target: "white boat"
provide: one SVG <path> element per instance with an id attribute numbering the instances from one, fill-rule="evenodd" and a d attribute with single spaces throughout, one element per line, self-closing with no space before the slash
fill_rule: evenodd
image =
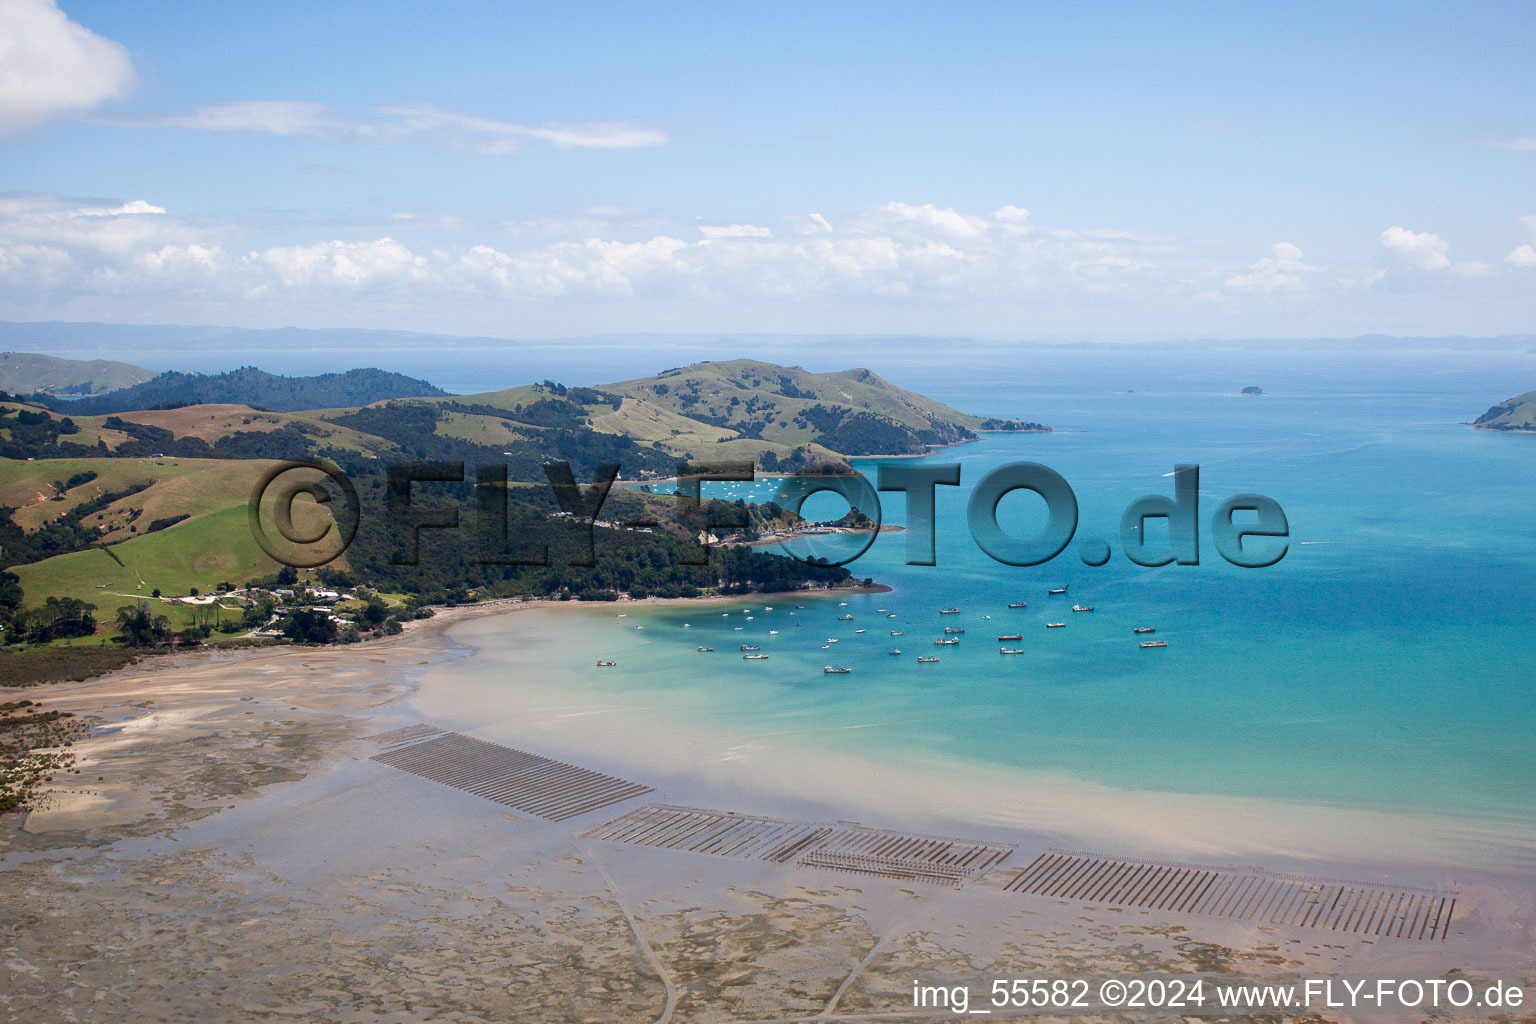
<path id="1" fill-rule="evenodd" d="M 1019 649 L 1007 648 L 999 648 L 999 655 L 1009 655 L 1025 653 L 1024 649 L 1020 648 Z"/>
<path id="2" fill-rule="evenodd" d="M 744 660 L 765 660 L 770 656 L 766 654 L 749 654 L 751 653 L 742 655 Z"/>
<path id="3" fill-rule="evenodd" d="M 959 640 L 955 638 L 950 638 L 948 639 L 937 639 L 933 641 L 934 645 L 958 645 Z"/>
<path id="4" fill-rule="evenodd" d="M 847 667 L 835 667 L 830 665 L 824 666 L 824 674 L 847 674 L 851 673 L 851 669 Z"/>
<path id="5" fill-rule="evenodd" d="M 937 657 L 925 657 L 919 656 L 917 659 L 918 663 L 935 663 L 941 660 Z"/>
<path id="6" fill-rule="evenodd" d="M 1071 610 L 1075 613 L 1080 612 L 1094 612 L 1094 606 L 1088 606 L 1074 605 Z"/>
<path id="7" fill-rule="evenodd" d="M 902 651 L 899 649 L 891 649 L 887 654 L 894 655 L 901 655 Z"/>
<path id="8" fill-rule="evenodd" d="M 850 614 L 838 616 L 838 621 L 849 621 L 853 620 L 854 616 Z"/>
<path id="9" fill-rule="evenodd" d="M 905 635 L 905 631 L 890 631 L 890 636 L 898 636 Z"/>
<path id="10" fill-rule="evenodd" d="M 1138 645 L 1143 648 L 1158 648 L 1167 647 L 1167 642 L 1159 640 L 1152 641 L 1143 641 Z"/>
<path id="11" fill-rule="evenodd" d="M 615 667 L 616 663 L 612 661 L 601 661 L 601 660 L 596 663 L 598 667 Z"/>
<path id="12" fill-rule="evenodd" d="M 705 653 L 714 651 L 713 647 L 700 646 L 696 648 L 698 652 L 705 652 Z"/>
<path id="13" fill-rule="evenodd" d="M 1067 623 L 1061 622 L 1048 622 L 1046 624 L 1046 628 L 1064 628 Z"/>
<path id="14" fill-rule="evenodd" d="M 760 645 L 750 645 L 744 644 L 739 646 L 741 651 L 756 651 L 760 650 Z"/>

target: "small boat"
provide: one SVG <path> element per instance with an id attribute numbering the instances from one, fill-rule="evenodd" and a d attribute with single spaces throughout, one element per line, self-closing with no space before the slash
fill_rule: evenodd
<path id="1" fill-rule="evenodd" d="M 764 610 L 767 611 L 771 611 L 773 610 L 773 606 L 765 606 Z"/>
<path id="2" fill-rule="evenodd" d="M 959 614 L 960 610 L 957 606 L 953 608 L 941 609 L 939 613 L 944 615 Z"/>
<path id="3" fill-rule="evenodd" d="M 983 615 L 982 618 L 984 620 L 989 620 L 993 617 L 989 615 Z"/>
<path id="4" fill-rule="evenodd" d="M 884 608 L 878 608 L 877 611 L 879 613 L 886 613 L 888 609 Z"/>
<path id="5" fill-rule="evenodd" d="M 596 667 L 615 667 L 616 662 L 612 661 L 601 661 L 601 660 L 596 663 Z"/>
<path id="6" fill-rule="evenodd" d="M 802 610 L 806 608 L 806 606 L 804 605 L 797 605 L 796 608 Z"/>
<path id="7" fill-rule="evenodd" d="M 637 625 L 633 628 L 638 631 L 640 630 L 644 630 L 646 627 L 642 625 Z"/>
<path id="8" fill-rule="evenodd" d="M 900 636 L 905 634 L 905 631 L 890 631 L 890 636 Z"/>
<path id="9" fill-rule="evenodd" d="M 935 663 L 941 660 L 937 657 L 925 657 L 919 656 L 917 659 L 918 663 Z"/>
<path id="10" fill-rule="evenodd" d="M 721 613 L 722 617 L 727 617 L 729 616 L 729 612 L 723 612 Z"/>
<path id="11" fill-rule="evenodd" d="M 1151 641 L 1143 641 L 1138 645 L 1143 648 L 1159 648 L 1166 647 L 1167 643 L 1165 641 L 1157 640 Z"/>
<path id="12" fill-rule="evenodd" d="M 697 652 L 706 653 L 710 653 L 714 651 L 714 647 L 700 646 L 696 648 Z"/>
<path id="13" fill-rule="evenodd" d="M 841 602 L 839 603 L 839 607 L 846 607 L 849 603 L 845 601 L 846 602 Z"/>
<path id="14" fill-rule="evenodd" d="M 1008 648 L 1004 647 L 999 649 L 1000 655 L 1007 655 L 1022 654 L 1026 652 L 1021 648 Z"/>
<path id="15" fill-rule="evenodd" d="M 1023 639 L 1022 634 L 1011 634 L 1009 635 L 1001 635 L 997 636 L 997 641 L 1019 641 Z"/>
<path id="16" fill-rule="evenodd" d="M 764 660 L 768 659 L 769 655 L 765 654 L 745 654 L 742 656 L 744 660 Z"/>
<path id="17" fill-rule="evenodd" d="M 1049 622 L 1046 624 L 1046 628 L 1064 628 L 1067 623 L 1061 622 Z"/>
<path id="18" fill-rule="evenodd" d="M 760 650 L 760 645 L 748 645 L 744 644 L 739 646 L 741 651 L 756 651 Z"/>
<path id="19" fill-rule="evenodd" d="M 746 618 L 747 621 L 752 621 L 755 617 L 751 615 L 747 615 Z"/>
<path id="20" fill-rule="evenodd" d="M 902 651 L 899 649 L 892 649 L 887 653 L 890 655 L 901 655 Z"/>
<path id="21" fill-rule="evenodd" d="M 736 626 L 738 627 L 734 627 L 734 631 L 743 631 L 745 627 L 741 626 Z"/>
<path id="22" fill-rule="evenodd" d="M 851 673 L 851 669 L 847 667 L 836 667 L 829 665 L 824 667 L 824 674 L 847 674 Z"/>
<path id="23" fill-rule="evenodd" d="M 962 634 L 965 632 L 964 628 L 945 627 L 944 632 L 947 634 Z"/>
<path id="24" fill-rule="evenodd" d="M 691 624 L 687 622 L 683 623 L 683 628 L 691 628 Z"/>
<path id="25" fill-rule="evenodd" d="M 1074 605 L 1071 610 L 1075 613 L 1080 612 L 1094 612 L 1094 606 L 1088 606 Z"/>
<path id="26" fill-rule="evenodd" d="M 1155 633 L 1155 627 L 1137 627 L 1133 629 L 1133 633 L 1140 634 L 1146 634 Z"/>
<path id="27" fill-rule="evenodd" d="M 854 632 L 857 634 L 862 634 L 867 632 L 867 630 L 865 629 L 858 629 Z"/>
<path id="28" fill-rule="evenodd" d="M 960 640 L 953 638 L 947 639 L 937 639 L 933 641 L 934 645 L 958 645 Z"/>
<path id="29" fill-rule="evenodd" d="M 853 620 L 854 616 L 850 614 L 846 614 L 838 617 L 838 621 L 849 621 Z"/>
<path id="30" fill-rule="evenodd" d="M 1027 607 L 1027 602 L 1019 601 L 1021 602 L 1015 602 L 1009 603 L 1008 607 L 1011 609 L 1021 609 Z"/>
<path id="31" fill-rule="evenodd" d="M 620 613 L 616 616 L 619 618 L 623 618 L 627 617 L 627 613 Z"/>
<path id="32" fill-rule="evenodd" d="M 889 613 L 887 617 L 890 618 L 895 618 L 898 616 L 894 613 Z"/>
<path id="33" fill-rule="evenodd" d="M 1049 589 L 1047 594 L 1055 595 L 1067 593 L 1068 587 L 1064 585 L 1063 587 L 1054 589 Z"/>
<path id="34" fill-rule="evenodd" d="M 839 642 L 837 638 L 828 638 L 825 643 L 832 644 Z"/>

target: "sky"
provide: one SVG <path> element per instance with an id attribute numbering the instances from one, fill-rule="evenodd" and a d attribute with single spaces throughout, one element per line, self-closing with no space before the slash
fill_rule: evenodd
<path id="1" fill-rule="evenodd" d="M 119 3 L 0 0 L 0 319 L 374 328 L 526 338 L 629 332 L 902 333 L 1050 341 L 1529 333 L 1536 329 L 1536 4 L 934 4 Z"/>

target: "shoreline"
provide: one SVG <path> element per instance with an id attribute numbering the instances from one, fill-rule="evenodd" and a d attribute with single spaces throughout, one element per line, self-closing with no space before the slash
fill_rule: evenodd
<path id="1" fill-rule="evenodd" d="M 1234 803 L 1183 797 L 1184 810 L 1202 810 L 1208 849 L 1127 840 L 1124 795 L 1038 778 L 1072 828 L 1054 831 L 1020 814 L 968 812 L 1019 788 L 1021 776 L 914 758 L 895 766 L 857 756 L 827 757 L 824 736 L 793 746 L 759 730 L 709 731 L 676 716 L 653 691 L 592 695 L 539 668 L 535 648 L 582 622 L 571 606 L 613 615 L 608 603 L 507 601 L 445 609 L 396 636 L 363 645 L 188 653 L 43 691 L 47 704 L 99 714 L 105 726 L 75 746 L 84 772 L 52 782 L 43 808 L 0 829 L 0 913 L 28 923 L 0 937 L 13 975 L 0 990 L 0 1016 L 107 1023 L 130 1019 L 245 1020 L 269 1014 L 318 1020 L 420 1019 L 423 1006 L 464 1019 L 633 1022 L 717 1020 L 910 1019 L 912 978 L 969 984 L 1020 969 L 1069 976 L 1215 971 L 1257 980 L 1324 975 L 1437 976 L 1447 970 L 1527 974 L 1536 961 L 1523 937 L 1536 932 L 1536 891 L 1529 874 L 1437 861 L 1408 842 L 1401 857 L 1360 842 L 1355 857 L 1301 856 L 1347 813 L 1299 806 L 1269 828 L 1289 844 L 1236 843 L 1222 829 L 1241 818 Z M 1456 925 L 1447 943 L 1402 943 L 1328 931 L 1009 893 L 1004 888 L 1042 853 L 1091 850 L 1104 856 L 1165 857 L 1320 882 L 1325 878 L 1455 893 Z M 1009 859 L 959 887 L 589 839 L 589 829 L 647 805 L 668 803 L 826 823 L 865 825 L 1009 844 Z M 389 732 L 420 722 L 635 779 L 654 791 L 556 823 L 376 762 Z M 624 601 L 658 609 L 758 605 L 775 595 Z M 1132 832 L 1167 832 L 1180 801 L 1143 802 Z M 1393 832 L 1366 824 L 1330 837 L 1336 849 Z"/>
<path id="2" fill-rule="evenodd" d="M 1072 777 L 909 751 L 873 758 L 866 751 L 829 749 L 819 733 L 794 736 L 691 716 L 686 705 L 669 705 L 655 693 L 595 690 L 568 672 L 554 676 L 540 664 L 536 684 L 518 685 L 523 673 L 498 673 L 494 693 L 464 681 L 464 673 L 428 669 L 412 701 L 427 720 L 445 719 L 501 743 L 526 744 L 634 777 L 663 779 L 682 802 L 737 792 L 748 805 L 722 809 L 796 811 L 816 804 L 834 818 L 858 817 L 954 833 L 956 829 L 1025 836 L 1044 845 L 1114 850 L 1123 855 L 1160 856 L 1192 861 L 1258 858 L 1297 871 L 1322 863 L 1368 872 L 1398 872 L 1427 881 L 1448 870 L 1520 878 L 1517 852 L 1536 845 L 1536 823 L 1511 826 L 1495 841 L 1497 818 L 1267 798 L 1120 789 Z M 564 627 L 513 619 L 498 629 L 498 654 L 513 633 L 524 648 Z M 451 640 L 482 651 L 475 626 L 456 628 Z M 1509 854 L 1502 863 L 1490 863 L 1493 843 Z M 717 603 L 756 603 L 738 596 Z"/>

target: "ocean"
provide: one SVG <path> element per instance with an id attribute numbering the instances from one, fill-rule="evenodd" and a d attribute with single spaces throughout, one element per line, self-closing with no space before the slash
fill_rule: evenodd
<path id="1" fill-rule="evenodd" d="M 607 607 L 569 616 L 570 630 L 539 647 L 537 666 L 596 694 L 751 736 L 834 737 L 838 749 L 878 761 L 912 757 L 952 766 L 1043 774 L 1127 790 L 1266 798 L 1415 813 L 1536 823 L 1536 637 L 1536 517 L 1531 516 L 1536 437 L 1475 431 L 1464 422 L 1536 381 L 1515 379 L 1527 360 L 1333 358 L 1325 363 L 1247 355 L 1183 361 L 1123 356 L 1123 366 L 1084 356 L 1071 368 L 956 369 L 897 381 L 969 411 L 1047 422 L 1053 434 L 996 434 L 913 461 L 961 465 L 961 486 L 937 488 L 936 566 L 907 566 L 905 534 L 884 533 L 849 568 L 893 591 L 831 597 L 755 596 L 723 606 Z M 1029 569 L 996 563 L 976 546 L 966 526 L 966 500 L 974 483 L 997 466 L 1024 460 L 1046 464 L 1070 482 L 1081 508 L 1077 539 L 1055 560 Z M 1121 552 L 1120 514 L 1146 493 L 1172 496 L 1175 464 L 1200 465 L 1200 565 L 1136 566 Z M 1235 568 L 1213 547 L 1209 518 L 1227 495 L 1265 494 L 1283 507 L 1291 529 L 1285 558 L 1268 568 Z M 1044 505 L 1022 491 L 1003 500 L 999 523 L 1022 536 L 1041 528 Z M 779 481 L 709 485 L 706 493 L 757 500 L 774 498 Z M 1077 555 L 1083 538 L 1107 539 L 1115 552 L 1106 565 L 1090 568 Z M 479 630 L 484 657 L 511 665 L 529 652 L 499 651 L 494 631 Z M 846 503 L 824 494 L 805 504 L 813 518 L 840 516 Z M 885 494 L 884 523 L 904 523 L 904 497 Z M 934 646 L 945 627 L 964 628 L 959 645 Z M 740 645 L 759 645 L 768 660 L 743 661 Z M 873 480 L 880 460 L 860 460 L 857 467 Z"/>

